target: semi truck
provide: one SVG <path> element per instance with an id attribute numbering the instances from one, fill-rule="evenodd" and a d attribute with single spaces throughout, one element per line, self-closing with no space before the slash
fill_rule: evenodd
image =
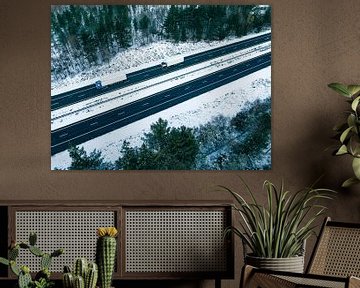
<path id="1" fill-rule="evenodd" d="M 95 87 L 98 89 L 102 89 L 107 87 L 107 86 L 117 82 L 124 81 L 128 78 L 127 77 L 126 74 L 121 73 L 123 74 L 112 74 L 101 78 L 101 80 L 97 80 L 95 83 Z"/>
<path id="2" fill-rule="evenodd" d="M 176 56 L 178 57 L 173 57 L 166 59 L 164 60 L 166 61 L 161 62 L 161 67 L 165 68 L 171 66 L 184 62 L 184 57 L 182 56 Z"/>

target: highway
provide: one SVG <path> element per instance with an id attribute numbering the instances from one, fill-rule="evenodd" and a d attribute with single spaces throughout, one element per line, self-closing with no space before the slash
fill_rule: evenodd
<path id="1" fill-rule="evenodd" d="M 271 65 L 271 52 L 251 59 L 185 83 L 141 99 L 86 119 L 58 129 L 51 132 L 51 156 L 69 148 L 70 145 L 77 145 L 84 142 L 102 135 L 163 110 L 219 87 Z"/>
<path id="2" fill-rule="evenodd" d="M 124 81 L 120 81 L 106 86 L 100 89 L 97 89 L 94 84 L 86 86 L 70 91 L 56 95 L 51 97 L 51 110 L 55 110 L 87 99 L 131 85 L 168 73 L 196 64 L 221 56 L 263 43 L 271 40 L 271 33 L 261 35 L 221 47 L 216 48 L 189 56 L 184 58 L 184 62 L 171 66 L 165 68 L 160 66 L 161 64 L 131 73 L 127 74 L 127 79 Z"/>

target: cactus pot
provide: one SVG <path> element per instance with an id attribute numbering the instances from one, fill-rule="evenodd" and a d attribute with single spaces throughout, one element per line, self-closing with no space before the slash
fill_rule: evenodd
<path id="1" fill-rule="evenodd" d="M 245 263 L 252 266 L 260 268 L 273 270 L 278 271 L 295 272 L 299 273 L 303 273 L 304 271 L 304 255 L 286 258 L 270 258 L 256 257 L 249 254 L 245 256 Z"/>

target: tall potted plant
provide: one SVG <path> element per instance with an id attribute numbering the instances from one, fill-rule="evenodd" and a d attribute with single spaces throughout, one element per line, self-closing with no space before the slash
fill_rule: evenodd
<path id="1" fill-rule="evenodd" d="M 314 232 L 316 219 L 324 213 L 326 207 L 318 204 L 318 200 L 325 199 L 331 199 L 331 195 L 334 191 L 326 189 L 305 188 L 295 193 L 285 190 L 283 184 L 279 189 L 267 179 L 264 183 L 264 188 L 267 194 L 267 201 L 266 205 L 262 205 L 258 202 L 250 188 L 244 183 L 246 192 L 252 201 L 247 201 L 238 193 L 226 187 L 220 186 L 233 196 L 236 202 L 233 206 L 240 216 L 239 227 L 229 227 L 225 232 L 232 232 L 241 238 L 244 246 L 250 250 L 249 254 L 244 255 L 245 259 L 245 263 L 256 267 L 282 271 L 298 272 L 302 273 L 304 268 L 304 243 Z"/>
<path id="2" fill-rule="evenodd" d="M 346 85 L 339 83 L 332 83 L 328 85 L 328 86 L 339 94 L 347 98 L 347 102 L 351 105 L 350 109 L 347 113 L 347 117 L 346 122 L 342 123 L 334 128 L 337 134 L 337 138 L 339 139 L 339 145 L 333 155 L 350 155 L 352 158 L 352 165 L 354 176 L 350 178 L 343 182 L 342 186 L 345 187 L 360 183 L 360 105 L 359 107 L 360 99 L 360 85 Z"/>

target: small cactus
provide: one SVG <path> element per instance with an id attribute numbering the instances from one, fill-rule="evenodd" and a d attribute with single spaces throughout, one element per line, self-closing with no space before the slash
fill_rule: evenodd
<path id="1" fill-rule="evenodd" d="M 75 262 L 74 270 L 74 274 L 77 276 L 81 276 L 84 280 L 85 279 L 86 273 L 88 266 L 88 262 L 86 258 L 78 258 Z"/>
<path id="2" fill-rule="evenodd" d="M 32 232 L 31 232 L 29 236 L 29 243 L 31 246 L 35 246 L 37 241 L 37 237 L 36 233 Z"/>
<path id="3" fill-rule="evenodd" d="M 57 257 L 64 253 L 64 249 L 59 249 L 55 250 L 55 251 L 51 253 L 51 257 Z"/>
<path id="4" fill-rule="evenodd" d="M 74 277 L 72 273 L 71 272 L 67 272 L 65 273 L 64 273 L 62 278 L 63 282 L 63 287 L 66 288 L 73 288 L 74 286 Z"/>
<path id="5" fill-rule="evenodd" d="M 96 263 L 88 262 L 86 258 L 77 258 L 74 264 L 74 271 L 72 274 L 69 266 L 64 266 L 63 280 L 63 284 L 64 288 L 78 288 L 77 285 L 81 288 L 84 284 L 83 288 L 95 288 L 97 283 L 98 275 L 98 269 Z"/>
<path id="6" fill-rule="evenodd" d="M 28 288 L 32 282 L 32 280 L 31 276 L 29 272 L 30 272 L 29 268 L 27 266 L 23 266 L 21 269 L 18 280 L 18 284 L 19 288 Z"/>
<path id="7" fill-rule="evenodd" d="M 40 263 L 41 269 L 49 269 L 52 261 L 52 258 L 50 254 L 46 253 L 44 253 L 41 258 L 41 262 Z"/>
<path id="8" fill-rule="evenodd" d="M 34 246 L 30 246 L 29 249 L 29 250 L 32 254 L 36 256 L 41 257 L 43 256 L 44 252 L 41 251 L 38 247 Z"/>
<path id="9" fill-rule="evenodd" d="M 85 285 L 84 280 L 82 276 L 77 275 L 77 276 L 74 277 L 74 283 L 73 281 L 74 287 L 75 288 L 85 288 Z"/>
<path id="10" fill-rule="evenodd" d="M 10 266 L 10 267 L 12 271 L 15 275 L 19 276 L 19 275 L 21 271 L 19 267 L 17 266 L 15 261 L 13 260 L 12 260 L 9 262 Z"/>
<path id="11" fill-rule="evenodd" d="M 99 237 L 97 241 L 96 253 L 96 257 L 97 263 L 99 270 L 99 280 L 101 288 L 110 288 L 111 286 L 112 276 L 114 269 L 116 254 L 116 241 L 117 231 L 115 227 L 109 227 L 103 228 L 97 228 L 97 234 Z"/>
<path id="12" fill-rule="evenodd" d="M 47 268 L 45 268 L 41 270 L 35 275 L 35 280 L 36 280 L 40 281 L 38 280 L 44 279 L 49 280 L 50 278 L 51 273 L 50 272 Z"/>
<path id="13" fill-rule="evenodd" d="M 98 277 L 98 267 L 96 263 L 89 263 L 87 273 L 86 271 L 85 284 L 85 288 L 95 288 L 96 286 L 97 281 Z"/>
<path id="14" fill-rule="evenodd" d="M 0 257 L 0 263 L 10 266 L 10 268 L 15 275 L 18 276 L 18 284 L 19 288 L 40 287 L 50 287 L 50 273 L 49 269 L 51 262 L 52 258 L 59 256 L 63 253 L 63 249 L 59 249 L 50 254 L 45 253 L 36 246 L 35 246 L 37 237 L 35 233 L 30 233 L 29 240 L 29 244 L 23 242 L 17 243 L 12 239 L 8 252 L 8 259 Z M 38 257 L 41 257 L 41 264 L 40 262 L 41 270 L 35 275 L 35 281 L 33 281 L 30 274 L 30 270 L 28 266 L 22 266 L 21 268 L 17 265 L 16 260 L 19 254 L 20 249 L 28 250 L 29 252 Z"/>
<path id="15" fill-rule="evenodd" d="M 8 253 L 9 260 L 13 260 L 15 261 L 19 254 L 19 246 L 15 246 L 15 247 L 9 250 Z"/>

